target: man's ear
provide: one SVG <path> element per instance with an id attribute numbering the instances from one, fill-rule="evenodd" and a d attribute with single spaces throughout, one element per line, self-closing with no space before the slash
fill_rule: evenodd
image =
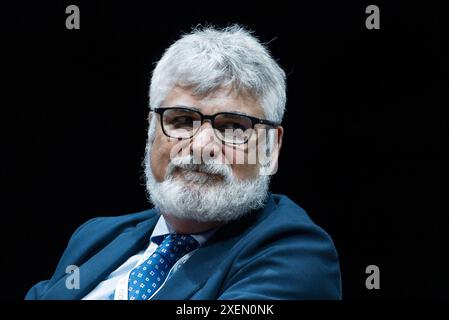
<path id="1" fill-rule="evenodd" d="M 269 162 L 266 164 L 260 167 L 260 175 L 274 175 L 277 171 L 280 152 L 282 145 L 284 130 L 282 126 L 278 126 L 277 128 L 273 129 L 271 134 L 270 141 L 271 145 L 269 147 L 269 155 L 268 153 Z"/>
<path id="2" fill-rule="evenodd" d="M 148 114 L 148 115 L 147 119 L 149 124 L 151 123 L 151 121 L 153 114 L 152 110 L 150 110 Z"/>

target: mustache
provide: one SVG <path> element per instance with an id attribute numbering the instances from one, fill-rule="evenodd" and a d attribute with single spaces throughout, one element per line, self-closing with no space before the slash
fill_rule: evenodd
<path id="1" fill-rule="evenodd" d="M 231 180 L 233 177 L 232 168 L 227 164 L 221 163 L 214 159 L 212 159 L 204 163 L 199 163 L 201 164 L 194 163 L 194 157 L 190 155 L 178 157 L 171 159 L 168 165 L 166 176 L 166 178 L 171 177 L 173 173 L 176 168 L 180 168 L 186 170 L 196 172 L 200 172 L 210 174 L 219 175 L 223 176 L 227 180 Z"/>

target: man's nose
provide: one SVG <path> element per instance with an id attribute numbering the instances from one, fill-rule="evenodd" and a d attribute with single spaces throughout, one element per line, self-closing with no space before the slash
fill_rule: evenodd
<path id="1" fill-rule="evenodd" d="M 209 121 L 205 121 L 202 125 L 198 130 L 198 131 L 193 138 L 192 145 L 192 149 L 195 154 L 202 154 L 206 148 L 210 150 L 210 156 L 213 157 L 216 150 L 215 150 L 218 146 L 218 140 L 214 132 L 214 129 Z"/>

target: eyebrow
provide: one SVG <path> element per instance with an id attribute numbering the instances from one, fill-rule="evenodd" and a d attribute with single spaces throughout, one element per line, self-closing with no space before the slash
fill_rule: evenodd
<path id="1" fill-rule="evenodd" d="M 167 108 L 177 108 L 175 107 L 182 108 L 191 109 L 191 110 L 199 112 L 203 114 L 204 114 L 203 112 L 196 107 L 192 106 L 180 105 L 174 105 Z M 218 112 L 214 114 L 225 113 L 230 113 L 237 114 L 250 117 L 255 117 L 252 115 L 250 115 L 246 113 L 239 111 L 221 111 L 223 112 Z"/>
<path id="2" fill-rule="evenodd" d="M 201 112 L 197 107 L 184 105 L 174 105 L 172 106 L 167 107 L 170 108 L 183 108 L 190 109 L 196 111 Z"/>

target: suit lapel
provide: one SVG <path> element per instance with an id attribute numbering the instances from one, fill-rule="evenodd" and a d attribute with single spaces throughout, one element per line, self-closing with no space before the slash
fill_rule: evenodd
<path id="1" fill-rule="evenodd" d="M 211 273 L 220 262 L 223 261 L 223 254 L 227 252 L 238 239 L 229 239 L 224 243 L 219 241 L 215 241 L 205 246 L 200 248 L 178 269 L 153 298 L 155 300 L 184 300 L 188 299 L 197 291 L 201 288 L 209 277 Z"/>
<path id="2" fill-rule="evenodd" d="M 67 279 L 71 274 L 66 275 L 57 281 L 45 294 L 41 299 L 60 299 L 64 300 L 81 299 L 96 287 L 95 286 L 121 265 L 141 247 L 145 246 L 145 243 L 149 241 L 150 232 L 157 222 L 158 216 L 156 216 L 142 222 L 135 227 L 122 233 L 101 250 L 79 267 L 80 289 L 67 289 L 66 284 Z"/>

